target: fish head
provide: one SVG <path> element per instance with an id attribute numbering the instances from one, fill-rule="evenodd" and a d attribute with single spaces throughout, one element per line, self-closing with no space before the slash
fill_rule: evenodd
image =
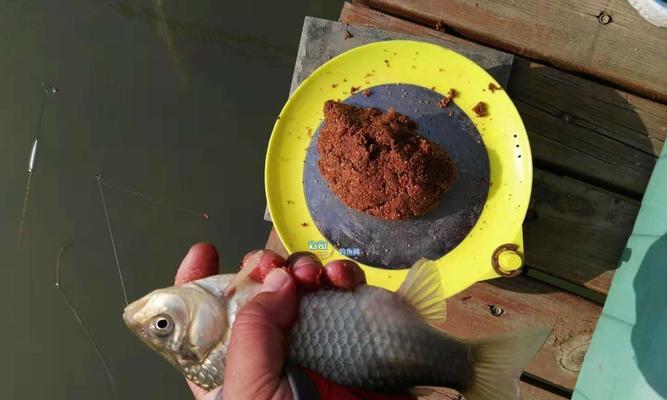
<path id="1" fill-rule="evenodd" d="M 147 346 L 161 355 L 183 373 L 203 364 L 212 350 L 219 344 L 223 342 L 228 330 L 227 314 L 225 306 L 212 294 L 195 284 L 185 285 L 155 290 L 142 298 L 128 305 L 125 309 L 123 317 L 126 324 Z"/>

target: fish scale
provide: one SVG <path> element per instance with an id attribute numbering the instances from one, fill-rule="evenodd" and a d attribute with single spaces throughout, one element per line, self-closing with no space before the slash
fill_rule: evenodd
<path id="1" fill-rule="evenodd" d="M 325 291 L 305 295 L 301 300 L 299 318 L 290 337 L 289 358 L 297 364 L 315 371 L 330 379 L 345 385 L 372 388 L 405 387 L 423 385 L 464 387 L 469 381 L 472 370 L 472 360 L 466 345 L 427 325 L 411 307 L 392 293 L 378 287 L 364 286 L 353 292 Z M 462 363 L 456 363 L 458 371 L 451 371 L 443 361 L 448 358 L 453 359 L 459 358 Z"/>

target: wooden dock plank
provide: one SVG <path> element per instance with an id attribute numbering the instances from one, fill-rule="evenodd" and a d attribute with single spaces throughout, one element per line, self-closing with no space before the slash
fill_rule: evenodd
<path id="1" fill-rule="evenodd" d="M 535 162 L 540 165 L 570 174 L 581 180 L 601 185 L 640 198 L 644 191 L 657 156 L 662 148 L 667 134 L 667 106 L 527 60 L 516 56 L 509 86 L 507 90 L 520 112 L 527 128 Z M 465 40 L 439 32 L 434 29 L 394 17 L 356 4 L 346 3 L 341 13 L 342 22 L 432 38 L 440 38 L 448 42 L 466 43 Z"/>
<path id="2" fill-rule="evenodd" d="M 524 224 L 524 237 L 526 253 L 526 262 L 529 266 L 603 294 L 607 293 L 614 273 L 630 233 L 639 208 L 638 202 L 581 182 L 556 175 L 539 169 L 535 169 L 533 189 L 529 211 Z"/>
<path id="3" fill-rule="evenodd" d="M 510 279 L 498 279 L 491 281 L 478 283 L 448 300 L 448 320 L 441 328 L 458 337 L 468 338 L 492 335 L 516 331 L 532 327 L 553 327 L 553 333 L 526 371 L 544 381 L 567 390 L 573 389 L 586 350 L 602 306 L 583 298 L 566 292 L 558 288 L 524 276 Z M 273 228 L 265 247 L 286 256 L 285 250 Z M 503 314 L 495 317 L 490 310 L 491 305 L 502 308 Z"/>
<path id="4" fill-rule="evenodd" d="M 584 298 L 565 292 L 558 288 L 524 276 L 510 279 L 498 279 L 491 281 L 478 283 L 461 293 L 448 300 L 448 320 L 442 327 L 447 331 L 459 337 L 478 337 L 516 331 L 532 327 L 546 326 L 554 329 L 552 335 L 525 372 L 555 386 L 570 390 L 574 388 L 580 367 L 598 317 L 601 311 L 601 306 Z M 491 305 L 503 309 L 502 315 L 496 316 L 490 312 Z"/>
<path id="5" fill-rule="evenodd" d="M 474 2 L 465 0 L 355 0 L 360 3 L 382 11 L 431 26 L 443 21 L 447 28 L 472 39 L 521 55 L 545 61 L 561 68 L 590 74 L 612 82 L 645 96 L 667 102 L 667 76 L 664 72 L 664 56 L 667 52 L 667 30 L 649 24 L 624 0 L 587 0 L 583 1 L 517 0 L 510 2 L 502 0 L 478 0 Z"/>
<path id="6" fill-rule="evenodd" d="M 667 106 L 654 102 L 548 67 L 520 58 L 516 58 L 508 91 L 517 107 L 528 131 L 536 162 L 604 186 L 640 197 L 643 193 L 665 139 L 665 131 L 661 129 L 667 126 Z"/>

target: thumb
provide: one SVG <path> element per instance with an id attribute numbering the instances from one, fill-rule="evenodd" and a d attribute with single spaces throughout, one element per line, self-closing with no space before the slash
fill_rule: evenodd
<path id="1" fill-rule="evenodd" d="M 295 283 L 287 272 L 282 269 L 273 269 L 265 279 L 260 293 L 246 304 L 238 313 L 232 328 L 230 344 L 227 354 L 223 390 L 224 398 L 239 400 L 252 399 L 260 400 L 275 399 L 291 399 L 292 395 L 287 381 L 282 374 L 286 356 L 288 333 L 297 315 L 297 291 Z"/>

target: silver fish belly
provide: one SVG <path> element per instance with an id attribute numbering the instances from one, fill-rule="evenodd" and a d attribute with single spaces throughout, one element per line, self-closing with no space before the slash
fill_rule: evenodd
<path id="1" fill-rule="evenodd" d="M 469 346 L 430 326 L 400 297 L 384 289 L 371 286 L 363 286 L 352 292 L 322 291 L 305 295 L 301 300 L 298 320 L 291 335 L 289 351 L 289 358 L 298 365 L 315 371 L 340 384 L 373 389 L 403 388 L 417 386 L 443 386 L 455 388 L 466 388 L 471 382 L 473 373 L 472 356 Z"/>

